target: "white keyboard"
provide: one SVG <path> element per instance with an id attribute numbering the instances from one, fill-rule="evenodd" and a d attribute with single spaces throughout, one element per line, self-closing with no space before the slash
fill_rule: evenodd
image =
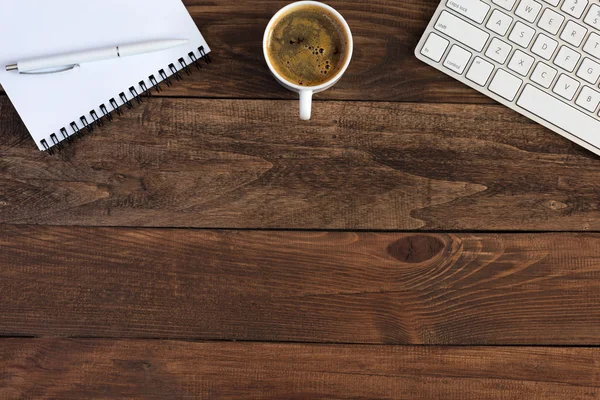
<path id="1" fill-rule="evenodd" d="M 415 52 L 417 58 L 599 155 L 600 149 L 600 1 L 582 0 L 442 0 Z"/>

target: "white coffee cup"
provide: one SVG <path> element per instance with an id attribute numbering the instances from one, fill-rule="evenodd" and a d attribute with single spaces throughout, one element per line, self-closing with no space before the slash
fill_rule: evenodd
<path id="1" fill-rule="evenodd" d="M 300 101 L 300 118 L 303 120 L 309 120 L 311 116 L 312 102 L 312 98 L 313 94 L 321 92 L 330 88 L 338 82 L 349 66 L 353 52 L 353 40 L 350 27 L 340 13 L 333 8 L 323 3 L 315 1 L 299 1 L 291 4 L 284 7 L 275 14 L 267 26 L 265 32 L 263 40 L 263 52 L 268 66 L 272 74 L 280 84 L 289 90 L 299 93 Z M 303 86 L 292 83 L 281 76 L 274 68 L 268 56 L 267 49 L 269 34 L 275 22 L 277 22 L 280 16 L 289 12 L 294 8 L 306 5 L 316 6 L 324 9 L 335 16 L 343 26 L 348 39 L 347 56 L 343 67 L 339 69 L 334 77 L 322 84 L 314 86 Z"/>

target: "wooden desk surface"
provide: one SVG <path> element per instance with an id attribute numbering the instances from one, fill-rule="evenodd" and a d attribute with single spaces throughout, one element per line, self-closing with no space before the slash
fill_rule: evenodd
<path id="1" fill-rule="evenodd" d="M 439 0 L 389 1 L 333 0 L 329 3 L 343 12 L 355 33 L 355 56 L 347 75 L 333 90 L 317 95 L 312 122 L 297 119 L 297 101 L 271 78 L 262 58 L 261 39 L 266 22 L 286 1 L 185 0 L 186 5 L 214 50 L 212 65 L 138 107 L 53 157 L 39 153 L 6 95 L 0 97 L 0 398 L 61 398 L 357 399 L 588 399 L 600 397 L 600 158 L 415 60 L 413 50 Z"/>

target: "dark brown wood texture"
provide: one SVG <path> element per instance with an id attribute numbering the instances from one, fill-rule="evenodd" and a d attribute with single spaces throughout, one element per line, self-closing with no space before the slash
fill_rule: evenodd
<path id="1" fill-rule="evenodd" d="M 595 156 L 414 59 L 413 51 L 439 0 L 377 1 L 331 0 L 351 24 L 357 48 L 347 74 L 334 89 L 317 95 L 311 123 L 297 120 L 297 99 L 274 81 L 264 63 L 260 45 L 265 25 L 286 0 L 183 0 L 212 48 L 213 63 L 190 77 L 52 157 L 38 152 L 8 98 L 0 92 L 0 337 L 0 399 L 58 398 L 361 399 L 599 399 L 600 361 L 597 347 L 501 347 L 497 345 L 566 346 L 600 345 L 600 235 L 583 231 L 600 231 L 599 209 L 600 161 Z M 197 343 L 184 340 L 228 340 L 314 343 Z M 432 347 L 423 345 L 484 345 L 488 347 Z"/>
<path id="2" fill-rule="evenodd" d="M 469 234 L 437 235 L 430 234 L 368 233 L 266 232 L 4 226 L 0 235 L 0 281 L 2 285 L 0 316 L 0 336 L 53 336 L 155 338 L 394 344 L 600 344 L 598 291 L 600 271 L 600 234 L 544 234 L 527 235 Z"/>
<path id="3" fill-rule="evenodd" d="M 154 99 L 126 114 L 108 127 L 90 135 L 53 158 L 38 152 L 7 99 L 0 97 L 0 223 L 219 228 L 352 229 L 531 230 L 600 230 L 597 188 L 600 184 L 600 164 L 594 155 L 501 106 L 463 106 L 362 102 L 324 102 L 317 104 L 313 123 L 297 122 L 297 101 Z"/>
<path id="4" fill-rule="evenodd" d="M 437 72 L 418 61 L 413 54 L 417 43 L 440 0 L 383 1 L 335 0 L 327 3 L 341 11 L 351 27 L 355 41 L 355 51 L 352 63 L 345 77 L 334 89 L 318 95 L 320 99 L 448 102 L 465 102 L 492 103 L 489 99 Z M 294 98 L 293 94 L 285 91 L 274 81 L 265 65 L 262 50 L 262 40 L 265 27 L 274 13 L 291 1 L 285 0 L 263 0 L 237 1 L 221 0 L 209 3 L 201 0 L 189 0 L 185 3 L 214 51 L 214 66 L 204 72 L 211 74 L 210 79 L 205 78 L 203 72 L 188 79 L 193 83 L 174 88 L 173 94 L 184 96 L 205 96 L 250 98 Z"/>
<path id="5" fill-rule="evenodd" d="M 467 398 L 488 399 L 522 399 L 535 400 L 594 399 L 600 395 L 598 372 L 600 353 L 597 349 L 573 348 L 507 348 L 489 347 L 455 348 L 238 343 L 200 343 L 157 341 L 67 340 L 40 339 L 36 340 L 0 340 L 0 363 L 9 366 L 0 369 L 0 398 L 71 399 L 123 398 L 130 399 L 269 399 L 437 399 L 462 400 Z"/>

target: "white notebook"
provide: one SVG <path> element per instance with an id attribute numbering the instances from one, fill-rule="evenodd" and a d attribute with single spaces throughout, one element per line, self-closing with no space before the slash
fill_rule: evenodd
<path id="1" fill-rule="evenodd" d="M 40 150 L 47 150 L 73 135 L 88 130 L 86 123 L 92 128 L 95 118 L 106 120 L 105 112 L 115 114 L 114 105 L 123 108 L 128 105 L 125 100 L 135 103 L 135 93 L 142 95 L 146 89 L 153 90 L 154 83 L 161 83 L 166 75 L 172 81 L 175 70 L 179 71 L 201 59 L 211 51 L 181 0 L 111 0 L 93 1 L 71 0 L 1 0 L 0 31 L 0 82 L 25 124 Z M 189 39 L 187 45 L 163 51 L 136 56 L 83 64 L 71 71 L 47 75 L 23 75 L 15 71 L 7 72 L 4 66 L 30 58 L 160 39 Z"/>

